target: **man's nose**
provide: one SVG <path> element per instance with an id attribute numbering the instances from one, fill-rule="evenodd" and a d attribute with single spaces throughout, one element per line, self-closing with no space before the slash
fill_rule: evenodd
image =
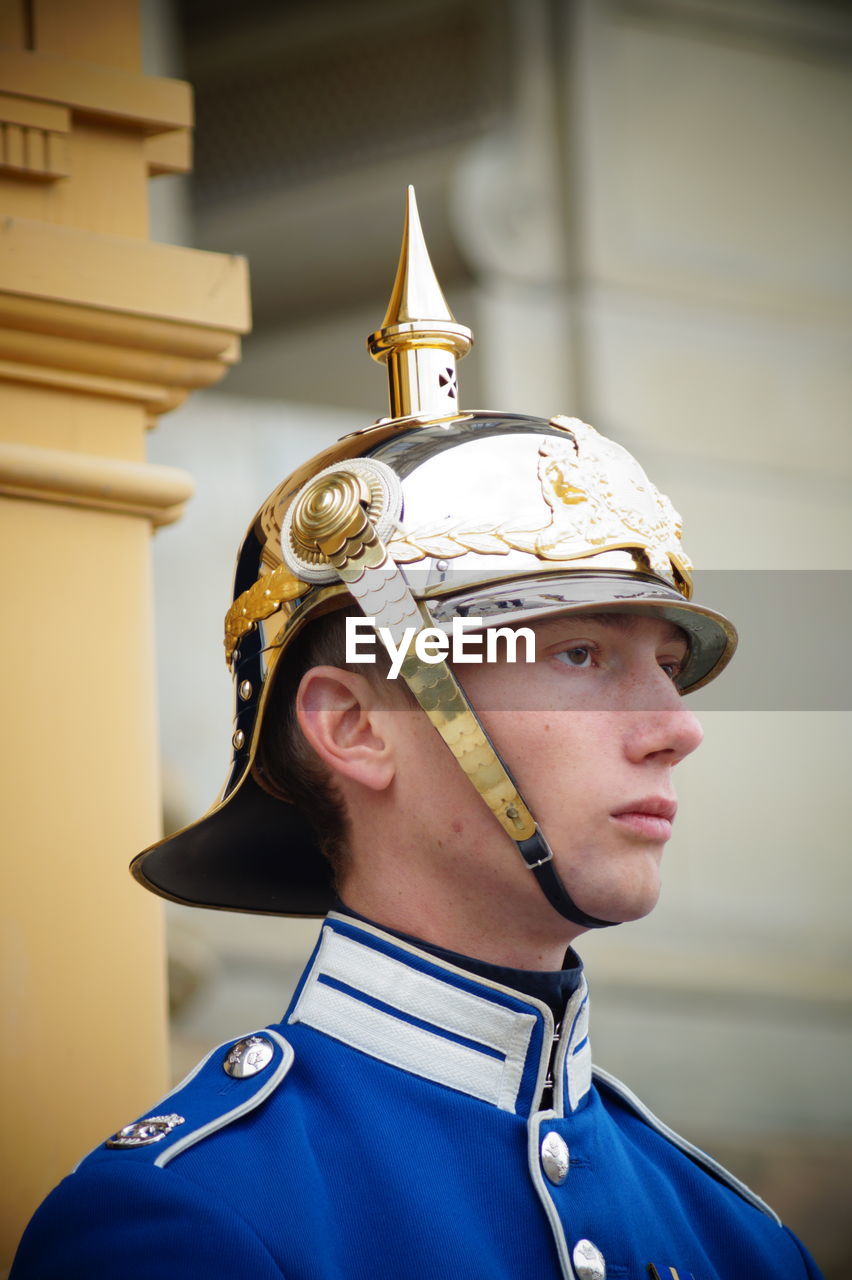
<path id="1" fill-rule="evenodd" d="M 639 763 L 651 757 L 659 757 L 672 766 L 697 749 L 703 738 L 703 729 L 697 717 L 683 702 L 676 690 L 672 687 L 670 697 L 656 698 L 658 705 L 631 712 L 626 744 L 628 757 L 633 761 Z"/>

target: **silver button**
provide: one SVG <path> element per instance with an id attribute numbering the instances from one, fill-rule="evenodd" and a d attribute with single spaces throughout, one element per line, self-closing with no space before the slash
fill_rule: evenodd
<path id="1" fill-rule="evenodd" d="M 569 1165 L 569 1151 L 567 1145 L 560 1135 L 556 1131 L 551 1131 L 546 1134 L 541 1143 L 541 1159 L 544 1172 L 553 1185 L 561 1185 L 567 1176 Z"/>
<path id="2" fill-rule="evenodd" d="M 232 737 L 232 744 L 235 750 L 241 750 L 245 742 L 245 733 L 241 730 L 236 730 Z"/>
<path id="3" fill-rule="evenodd" d="M 573 1266 L 578 1280 L 606 1280 L 606 1269 L 604 1257 L 598 1248 L 590 1240 L 582 1239 L 575 1245 L 572 1256 Z"/>
<path id="4" fill-rule="evenodd" d="M 151 1144 L 162 1140 L 177 1126 L 185 1123 L 185 1118 L 175 1113 L 166 1115 L 149 1117 L 123 1127 L 106 1142 L 107 1147 L 117 1149 L 131 1148 Z"/>
<path id="5" fill-rule="evenodd" d="M 259 1036 L 250 1036 L 233 1045 L 223 1062 L 223 1068 L 228 1075 L 235 1078 L 244 1078 L 252 1076 L 264 1070 L 270 1063 L 274 1055 L 273 1045 L 267 1038 Z"/>
<path id="6" fill-rule="evenodd" d="M 246 679 L 242 681 L 239 686 L 239 695 L 242 700 L 246 701 L 252 697 L 253 687 L 250 681 Z"/>

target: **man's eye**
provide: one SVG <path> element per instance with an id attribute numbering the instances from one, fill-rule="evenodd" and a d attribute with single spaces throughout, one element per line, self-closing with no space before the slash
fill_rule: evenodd
<path id="1" fill-rule="evenodd" d="M 661 668 L 668 676 L 672 681 L 676 680 L 682 670 L 682 664 L 677 661 L 671 661 L 667 662 L 663 662 L 659 664 Z"/>
<path id="2" fill-rule="evenodd" d="M 590 647 L 586 645 L 578 645 L 558 652 L 554 655 L 563 663 L 579 668 L 590 667 L 592 664 L 592 652 Z"/>

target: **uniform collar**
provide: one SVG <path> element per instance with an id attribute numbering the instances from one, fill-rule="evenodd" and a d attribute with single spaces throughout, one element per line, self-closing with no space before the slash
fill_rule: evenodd
<path id="1" fill-rule="evenodd" d="M 380 929 L 391 936 L 413 946 L 442 961 L 484 979 L 491 984 L 503 986 L 547 1004 L 557 1024 L 561 1024 L 566 1005 L 583 980 L 583 965 L 580 957 L 571 947 L 567 949 L 561 970 L 551 971 L 534 971 L 493 964 L 446 949 L 397 930 L 383 927 L 354 910 L 338 898 L 334 906 L 334 914 Z"/>
<path id="2" fill-rule="evenodd" d="M 554 1018 L 546 1002 L 465 969 L 366 922 L 332 912 L 324 924 L 315 953 L 285 1021 L 304 1024 L 389 1065 L 510 1112 L 528 1116 L 539 1105 L 553 1042 Z M 576 1110 L 585 1103 L 591 1082 L 591 1056 L 588 1038 L 588 991 L 580 970 L 580 981 L 565 1005 L 562 1034 L 554 1064 L 553 1109 L 559 1114 Z"/>

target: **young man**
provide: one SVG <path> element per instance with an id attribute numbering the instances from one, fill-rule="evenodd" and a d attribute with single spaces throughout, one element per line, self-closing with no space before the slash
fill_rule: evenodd
<path id="1" fill-rule="evenodd" d="M 578 957 L 566 947 L 583 932 L 645 916 L 659 896 L 659 862 L 675 816 L 672 769 L 700 743 L 701 729 L 681 696 L 722 671 L 737 640 L 727 620 L 693 602 L 677 515 L 629 455 L 580 422 L 458 411 L 454 363 L 471 338 L 450 316 L 431 270 L 412 202 L 390 311 L 369 346 L 390 368 L 392 417 L 343 440 L 277 488 L 254 520 L 240 554 L 225 647 L 236 680 L 234 767 L 222 801 L 200 822 L 139 856 L 134 874 L 153 891 L 192 904 L 279 914 L 331 914 L 284 1020 L 216 1049 L 170 1097 L 97 1148 L 41 1207 L 21 1245 L 13 1280 L 251 1274 L 255 1279 L 497 1277 L 657 1280 L 794 1280 L 819 1274 L 803 1248 L 751 1191 L 656 1120 L 624 1086 L 591 1066 L 587 988 Z"/>

